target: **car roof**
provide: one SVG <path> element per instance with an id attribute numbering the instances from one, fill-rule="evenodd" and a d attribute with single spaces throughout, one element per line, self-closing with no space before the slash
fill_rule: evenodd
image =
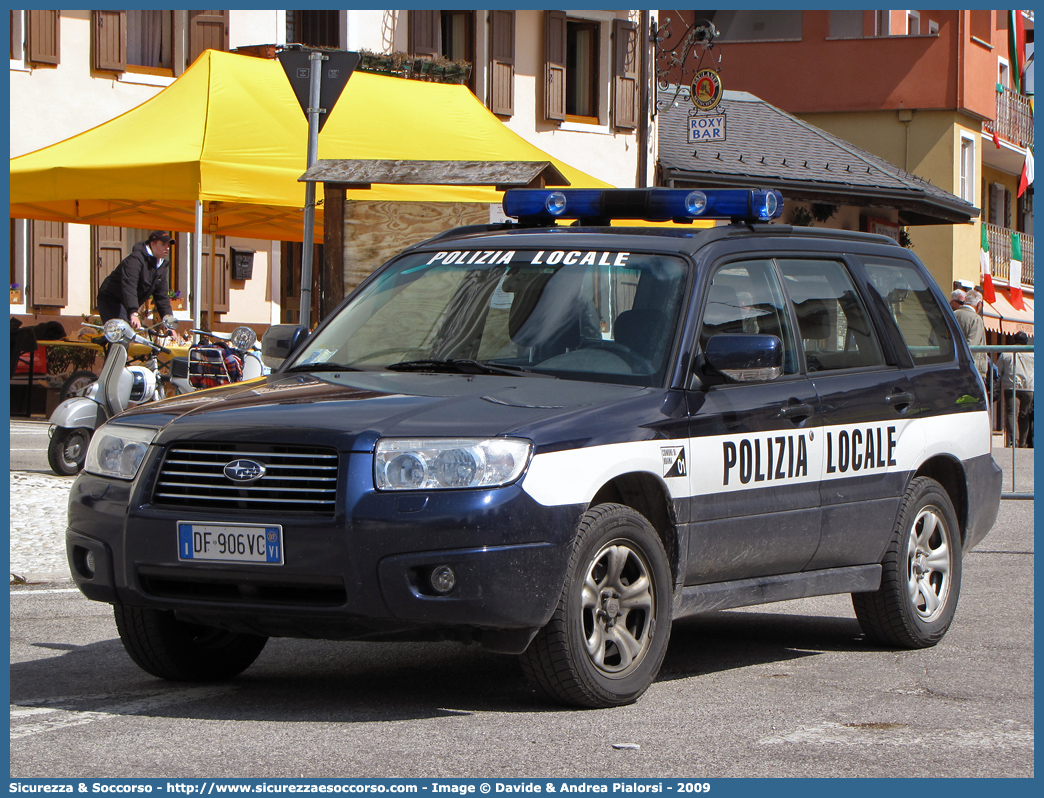
<path id="1" fill-rule="evenodd" d="M 784 239 L 823 242 L 831 239 L 853 243 L 899 246 L 893 239 L 882 235 L 825 228 L 794 227 L 789 225 L 736 223 L 711 227 L 684 227 L 565 226 L 555 225 L 539 226 L 504 223 L 454 228 L 415 245 L 406 251 L 442 250 L 449 246 L 479 249 L 485 247 L 500 249 L 541 249 L 575 247 L 598 249 L 648 250 L 691 254 L 710 243 L 727 239 Z"/>

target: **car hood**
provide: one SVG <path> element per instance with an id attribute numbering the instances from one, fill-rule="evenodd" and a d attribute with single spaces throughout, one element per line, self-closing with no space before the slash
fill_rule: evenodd
<path id="1" fill-rule="evenodd" d="M 119 417 L 120 423 L 161 428 L 157 444 L 186 439 L 262 441 L 276 437 L 335 445 L 343 450 L 369 451 L 378 437 L 484 437 L 516 435 L 533 439 L 535 443 L 557 437 L 550 428 L 571 429 L 575 440 L 577 415 L 600 414 L 607 405 L 636 402 L 646 404 L 663 390 L 540 377 L 376 372 L 348 372 L 334 375 L 288 374 L 194 393 L 128 410 Z"/>

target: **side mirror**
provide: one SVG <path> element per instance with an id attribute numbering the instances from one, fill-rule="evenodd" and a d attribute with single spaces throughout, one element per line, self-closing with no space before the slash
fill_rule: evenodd
<path id="1" fill-rule="evenodd" d="M 179 320 L 173 315 L 167 315 L 162 318 L 162 323 L 164 327 L 170 330 L 176 330 L 179 325 Z"/>
<path id="2" fill-rule="evenodd" d="M 707 344 L 703 359 L 706 368 L 734 382 L 746 382 L 774 380 L 783 374 L 783 348 L 781 340 L 777 336 L 771 335 L 720 334 L 711 337 Z"/>
<path id="3" fill-rule="evenodd" d="M 262 336 L 262 361 L 271 368 L 276 369 L 295 351 L 300 347 L 308 336 L 308 331 L 306 327 L 289 324 L 280 324 L 269 327 Z"/>

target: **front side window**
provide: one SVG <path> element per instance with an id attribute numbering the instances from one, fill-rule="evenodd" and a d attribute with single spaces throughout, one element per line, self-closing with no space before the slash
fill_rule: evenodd
<path id="1" fill-rule="evenodd" d="M 361 370 L 472 370 L 480 366 L 490 370 L 642 385 L 660 385 L 666 376 L 688 274 L 686 263 L 677 257 L 615 251 L 561 250 L 461 250 L 410 254 L 392 263 L 325 327 L 288 366 L 327 371 L 339 366 Z"/>
<path id="2" fill-rule="evenodd" d="M 844 265 L 838 261 L 781 259 L 777 262 L 784 277 L 786 289 L 795 309 L 808 371 L 812 372 L 882 365 L 884 361 L 879 343 L 865 308 Z"/>
<path id="3" fill-rule="evenodd" d="M 710 338 L 719 334 L 767 334 L 779 337 L 784 347 L 784 373 L 797 373 L 799 361 L 795 338 L 784 294 L 771 261 L 766 259 L 731 263 L 719 269 L 713 276 L 706 298 L 700 337 L 701 347 L 705 349 Z"/>
<path id="4" fill-rule="evenodd" d="M 954 341 L 945 318 L 945 313 L 919 272 L 910 264 L 899 261 L 889 261 L 883 259 L 863 263 L 873 288 L 883 300 L 916 364 L 948 363 L 953 361 L 955 354 Z"/>

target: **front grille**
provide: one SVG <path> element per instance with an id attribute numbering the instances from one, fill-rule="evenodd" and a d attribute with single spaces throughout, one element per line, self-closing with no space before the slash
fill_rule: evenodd
<path id="1" fill-rule="evenodd" d="M 325 515 L 334 515 L 338 480 L 338 457 L 335 451 L 325 448 L 284 445 L 207 443 L 203 444 L 175 444 L 167 449 L 153 494 L 154 505 L 227 510 L 298 512 Z M 224 475 L 225 466 L 237 460 L 251 460 L 263 465 L 266 471 L 261 478 L 250 482 L 237 482 Z"/>

